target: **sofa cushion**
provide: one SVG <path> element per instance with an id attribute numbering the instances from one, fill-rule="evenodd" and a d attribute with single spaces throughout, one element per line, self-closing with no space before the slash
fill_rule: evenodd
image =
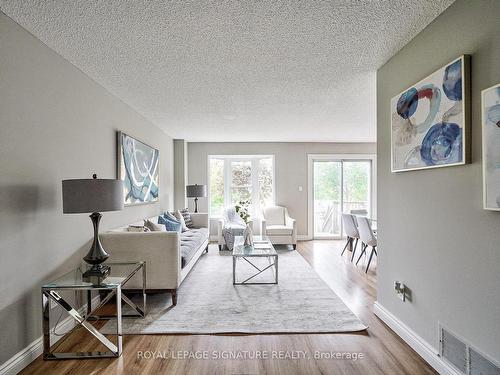
<path id="1" fill-rule="evenodd" d="M 267 226 L 272 225 L 284 225 L 285 223 L 285 210 L 283 207 L 277 206 L 273 206 L 265 208 L 264 213 L 264 214 L 266 221 Z"/>
<path id="2" fill-rule="evenodd" d="M 183 232 L 180 237 L 181 245 L 181 268 L 185 267 L 193 257 L 196 252 L 203 244 L 208 238 L 208 228 L 200 228 L 198 229 L 193 229 Z"/>
<path id="3" fill-rule="evenodd" d="M 291 235 L 293 230 L 293 228 L 285 226 L 286 225 L 267 225 L 266 228 L 267 235 Z"/>

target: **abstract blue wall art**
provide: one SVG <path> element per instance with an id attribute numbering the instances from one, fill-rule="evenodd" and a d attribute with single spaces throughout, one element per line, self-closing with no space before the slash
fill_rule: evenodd
<path id="1" fill-rule="evenodd" d="M 460 162 L 462 157 L 462 130 L 457 124 L 444 122 L 433 125 L 424 136 L 420 150 L 421 159 L 428 165 L 434 165 L 451 164 Z"/>
<path id="2" fill-rule="evenodd" d="M 391 99 L 391 134 L 392 172 L 398 172 L 465 164 L 468 160 L 467 133 L 469 126 L 468 99 L 469 95 L 468 78 L 470 56 L 461 56 Z"/>
<path id="3" fill-rule="evenodd" d="M 152 147 L 122 132 L 118 132 L 118 178 L 122 180 L 124 184 L 124 205 L 132 205 L 156 202 L 159 196 L 159 151 Z"/>
<path id="4" fill-rule="evenodd" d="M 481 102 L 482 112 L 482 127 L 483 149 L 483 172 L 484 204 L 484 209 L 500 211 L 500 84 L 498 84 L 482 91 L 482 98 Z"/>

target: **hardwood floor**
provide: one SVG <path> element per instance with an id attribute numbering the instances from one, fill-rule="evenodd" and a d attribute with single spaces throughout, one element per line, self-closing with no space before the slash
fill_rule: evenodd
<path id="1" fill-rule="evenodd" d="M 351 334 L 244 335 L 132 335 L 124 337 L 123 355 L 116 359 L 45 361 L 38 357 L 22 374 L 96 374 L 101 373 L 134 374 L 160 373 L 171 374 L 412 374 L 436 374 L 434 370 L 372 313 L 372 305 L 376 298 L 376 257 L 372 262 L 369 272 L 365 275 L 363 266 L 368 259 L 362 259 L 357 267 L 350 262 L 348 251 L 341 257 L 342 241 L 323 241 L 299 242 L 298 250 L 317 272 L 348 306 L 369 328 L 366 332 Z M 256 351 L 266 352 L 270 356 L 279 352 L 298 355 L 298 359 L 200 359 L 178 358 L 190 353 L 207 351 L 210 358 L 215 353 L 220 356 L 248 351 L 254 356 Z M 81 329 L 76 331 L 61 344 L 60 350 L 96 351 L 95 340 Z M 331 352 L 362 353 L 363 358 L 354 359 L 314 359 L 316 352 L 326 355 Z M 152 350 L 156 352 L 157 359 L 147 359 L 138 352 L 151 354 Z M 176 359 L 161 357 L 172 352 L 178 354 Z M 210 251 L 217 252 L 217 245 L 210 245 Z M 303 359 L 303 351 L 308 358 Z"/>

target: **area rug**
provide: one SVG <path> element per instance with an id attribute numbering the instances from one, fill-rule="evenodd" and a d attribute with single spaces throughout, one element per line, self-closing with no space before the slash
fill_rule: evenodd
<path id="1" fill-rule="evenodd" d="M 232 285 L 232 257 L 228 251 L 220 253 L 212 248 L 209 253 L 201 257 L 178 291 L 178 304 L 172 307 L 169 294 L 147 295 L 147 316 L 143 319 L 123 319 L 123 334 L 220 334 L 239 333 L 243 334 L 298 333 L 332 333 L 361 331 L 367 328 L 315 272 L 297 251 L 279 251 L 279 283 L 275 285 Z M 238 260 L 237 265 L 237 277 L 242 281 L 256 270 L 243 260 Z M 116 332 L 116 320 L 110 320 L 100 331 L 111 334 Z M 272 281 L 273 275 L 270 268 L 259 276 L 256 281 Z M 266 258 L 261 258 L 260 262 L 266 262 Z"/>

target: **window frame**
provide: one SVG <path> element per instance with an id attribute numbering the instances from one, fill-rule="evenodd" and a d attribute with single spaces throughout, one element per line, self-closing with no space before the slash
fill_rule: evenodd
<path id="1" fill-rule="evenodd" d="M 209 189 L 208 190 L 208 207 L 209 217 L 214 218 L 219 218 L 222 216 L 216 215 L 212 215 L 211 198 L 211 159 L 220 159 L 224 160 L 223 172 L 224 180 L 224 195 L 223 199 L 224 203 L 224 208 L 232 204 L 231 200 L 232 188 L 233 187 L 231 175 L 231 162 L 235 161 L 240 162 L 251 161 L 251 172 L 252 204 L 251 215 L 254 217 L 260 217 L 262 208 L 260 202 L 259 163 L 261 159 L 271 159 L 272 163 L 272 203 L 275 204 L 276 190 L 275 167 L 275 154 L 269 154 L 267 155 L 208 155 L 207 160 L 207 177 Z"/>

